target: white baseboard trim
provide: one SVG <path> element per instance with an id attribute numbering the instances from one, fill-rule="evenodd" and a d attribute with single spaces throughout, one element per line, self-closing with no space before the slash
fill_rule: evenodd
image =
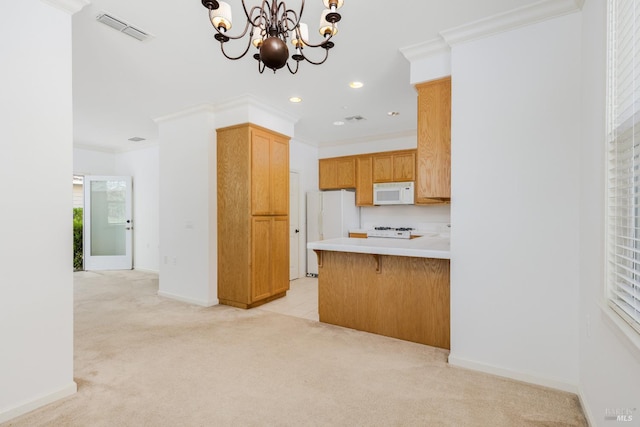
<path id="1" fill-rule="evenodd" d="M 179 301 L 187 303 L 201 306 L 206 307 L 210 307 L 218 304 L 218 299 L 208 300 L 200 300 L 182 296 L 162 291 L 157 291 L 159 296 Z"/>
<path id="2" fill-rule="evenodd" d="M 594 416 L 586 402 L 586 399 L 584 395 L 582 387 L 579 387 L 578 397 L 582 409 L 586 419 L 589 426 L 596 426 L 598 425 L 595 420 Z"/>
<path id="3" fill-rule="evenodd" d="M 2 410 L 0 413 L 0 424 L 32 411 L 46 405 L 74 394 L 77 392 L 77 384 L 72 381 L 69 385 L 57 391 L 20 404 L 12 408 Z"/>
<path id="4" fill-rule="evenodd" d="M 541 377 L 521 372 L 481 363 L 462 358 L 459 358 L 454 355 L 450 354 L 448 360 L 450 365 L 478 371 L 498 376 L 538 385 L 572 393 L 578 394 L 578 389 L 577 385 L 556 380 L 549 378 Z"/>

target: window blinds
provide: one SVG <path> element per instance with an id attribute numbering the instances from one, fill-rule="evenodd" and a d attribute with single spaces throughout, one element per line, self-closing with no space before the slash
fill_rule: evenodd
<path id="1" fill-rule="evenodd" d="M 640 333 L 640 107 L 640 0 L 609 0 L 609 58 L 608 155 L 608 165 L 607 262 L 607 296 L 610 306 L 617 312 L 633 327 Z"/>

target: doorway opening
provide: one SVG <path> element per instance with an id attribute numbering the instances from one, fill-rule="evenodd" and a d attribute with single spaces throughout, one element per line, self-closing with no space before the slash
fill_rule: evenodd
<path id="1" fill-rule="evenodd" d="M 84 207 L 83 242 L 84 250 L 83 259 L 85 270 L 129 270 L 133 268 L 132 245 L 132 180 L 130 176 L 94 176 L 84 175 Z"/>
<path id="2" fill-rule="evenodd" d="M 300 276 L 299 247 L 300 243 L 299 200 L 300 177 L 298 172 L 290 171 L 290 191 L 289 198 L 290 202 L 289 215 L 289 247 L 290 251 L 289 256 L 290 263 L 289 268 L 289 279 L 290 281 L 298 279 Z"/>

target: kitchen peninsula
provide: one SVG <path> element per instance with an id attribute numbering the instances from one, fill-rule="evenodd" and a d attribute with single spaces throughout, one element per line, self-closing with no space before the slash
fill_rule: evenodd
<path id="1" fill-rule="evenodd" d="M 449 298 L 450 292 L 449 288 L 450 254 L 448 237 L 433 234 L 407 240 L 376 238 L 338 238 L 308 243 L 307 247 L 316 251 L 319 266 L 318 283 L 318 298 L 319 320 L 323 322 L 448 349 L 450 345 Z"/>

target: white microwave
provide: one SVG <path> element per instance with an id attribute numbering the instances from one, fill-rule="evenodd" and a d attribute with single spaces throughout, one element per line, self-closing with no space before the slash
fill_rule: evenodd
<path id="1" fill-rule="evenodd" d="M 377 183 L 373 185 L 374 201 L 374 205 L 389 205 L 414 204 L 414 182 L 393 182 L 389 183 Z"/>

